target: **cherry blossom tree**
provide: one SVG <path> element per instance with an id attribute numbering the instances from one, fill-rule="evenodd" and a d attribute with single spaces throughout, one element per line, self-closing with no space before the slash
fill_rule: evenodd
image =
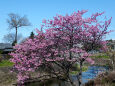
<path id="1" fill-rule="evenodd" d="M 80 71 L 78 79 L 79 81 L 79 86 L 81 85 L 82 81 L 81 82 L 82 70 L 83 62 L 86 61 L 92 64 L 95 62 L 90 58 L 89 59 L 90 54 L 88 52 L 92 50 L 97 50 L 101 49 L 102 50 L 106 50 L 106 42 L 103 40 L 106 34 L 110 32 L 110 31 L 107 30 L 108 26 L 110 25 L 111 19 L 103 21 L 103 22 L 98 20 L 97 17 L 102 15 L 104 13 L 98 13 L 94 14 L 90 17 L 86 18 L 83 17 L 83 14 L 87 12 L 87 10 L 83 10 L 81 11 L 75 12 L 70 15 L 62 16 L 63 15 L 58 15 L 51 20 L 43 20 L 43 24 L 41 28 L 45 28 L 45 32 L 44 30 L 39 31 L 37 28 L 36 32 L 39 34 L 32 39 L 28 39 L 23 43 L 14 47 L 17 50 L 9 55 L 11 55 L 14 57 L 10 60 L 15 63 L 14 68 L 14 69 L 18 71 L 18 80 L 21 86 L 22 85 L 23 86 L 24 82 L 30 78 L 29 72 L 33 72 L 38 69 L 42 67 L 46 67 L 44 68 L 51 70 L 47 72 L 51 73 L 49 74 L 53 74 L 58 77 L 57 78 L 61 80 L 62 79 L 69 81 L 73 86 L 75 86 L 70 77 L 70 68 L 71 70 L 73 64 L 78 63 L 80 64 Z M 67 78 L 63 78 L 59 75 L 61 73 L 65 77 Z"/>

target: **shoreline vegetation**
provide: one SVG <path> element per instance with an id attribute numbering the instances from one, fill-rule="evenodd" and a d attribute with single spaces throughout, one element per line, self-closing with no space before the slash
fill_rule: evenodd
<path id="1" fill-rule="evenodd" d="M 11 84 L 15 84 L 16 82 L 16 74 L 10 72 L 10 70 L 14 64 L 15 63 L 10 62 L 7 58 L 7 60 L 2 60 L 0 63 L 0 76 L 1 80 L 0 81 L 0 86 L 2 85 L 3 86 L 15 86 Z M 90 57 L 94 59 L 95 58 L 100 59 L 109 60 L 109 58 L 110 57 L 106 56 L 106 54 L 100 53 L 96 55 L 91 56 L 93 57 Z M 79 73 L 80 69 L 79 65 L 77 64 L 76 63 L 73 67 L 73 68 L 70 72 L 71 75 L 74 75 Z M 82 71 L 83 69 L 83 73 L 84 72 L 88 70 L 88 66 L 91 66 L 89 64 L 85 63 L 85 66 L 84 64 Z M 87 86 L 91 86 L 86 84 L 92 83 L 92 80 L 89 80 L 89 82 L 84 85 Z M 108 66 L 108 64 L 107 63 L 103 63 L 106 65 L 100 65 L 103 66 Z M 95 61 L 95 63 L 100 63 L 97 61 Z M 98 66 L 101 64 L 97 65 Z M 103 57 L 104 55 L 104 59 Z M 111 86 L 113 86 L 112 84 Z"/>
<path id="2" fill-rule="evenodd" d="M 108 71 L 110 72 L 105 72 L 100 74 L 94 79 L 90 80 L 86 83 L 85 84 L 84 86 L 115 86 L 115 71 Z"/>
<path id="3" fill-rule="evenodd" d="M 2 60 L 0 63 L 0 76 L 2 79 L 0 81 L 0 85 L 5 86 L 14 86 L 11 84 L 15 84 L 16 82 L 16 75 L 15 74 L 10 72 L 11 67 L 12 69 L 13 63 L 8 60 Z M 77 73 L 79 73 L 79 65 L 75 64 L 77 65 L 74 65 L 72 70 L 74 70 L 69 73 L 72 75 L 73 75 Z M 87 71 L 89 64 L 88 66 L 87 64 L 83 66 L 83 72 Z M 87 83 L 92 83 L 92 80 L 91 80 Z M 86 82 L 85 86 L 89 86 L 91 85 L 87 85 L 87 84 Z M 111 85 L 109 86 L 114 86 L 115 85 Z M 108 84 L 110 83 L 106 83 Z M 111 82 L 110 84 L 112 84 Z M 110 85 L 106 85 L 108 86 Z M 4 78 L 3 79 L 3 77 L 4 77 Z M 93 82 L 94 82 L 94 81 L 93 80 Z M 114 83 L 113 82 L 113 84 L 114 84 Z"/>

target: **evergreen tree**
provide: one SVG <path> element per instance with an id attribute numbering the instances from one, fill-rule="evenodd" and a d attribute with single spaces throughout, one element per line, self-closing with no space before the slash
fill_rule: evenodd
<path id="1" fill-rule="evenodd" d="M 32 31 L 29 37 L 29 38 L 33 39 L 34 37 L 34 32 Z"/>

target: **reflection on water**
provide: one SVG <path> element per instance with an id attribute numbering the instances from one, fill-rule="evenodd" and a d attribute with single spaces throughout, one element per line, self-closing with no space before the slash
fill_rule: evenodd
<path id="1" fill-rule="evenodd" d="M 85 83 L 89 81 L 87 80 L 93 79 L 101 72 L 107 71 L 108 69 L 108 67 L 96 66 L 89 66 L 87 71 L 82 73 L 82 83 Z M 59 81 L 54 79 L 53 80 L 52 79 L 50 83 L 50 80 L 47 84 L 46 82 L 45 85 L 40 85 L 39 82 L 32 83 L 25 86 L 72 86 L 68 83 L 63 81 Z M 76 85 L 77 86 L 78 86 L 78 82 L 77 77 L 78 76 L 74 75 L 71 77 L 73 81 Z"/>
<path id="2" fill-rule="evenodd" d="M 108 70 L 108 67 L 100 66 L 89 66 L 87 71 L 82 73 L 82 83 L 85 83 L 89 81 L 87 80 L 93 79 L 100 73 Z M 77 79 L 75 76 L 71 77 L 75 79 L 73 80 Z"/>

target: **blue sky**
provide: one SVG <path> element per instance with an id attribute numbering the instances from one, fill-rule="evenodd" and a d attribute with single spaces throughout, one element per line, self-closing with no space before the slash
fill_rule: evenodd
<path id="1" fill-rule="evenodd" d="M 21 28 L 19 28 L 18 32 L 21 33 L 22 33 L 23 37 L 26 37 L 30 35 L 30 32 L 35 30 L 35 28 L 37 28 L 39 29 L 43 19 L 49 19 L 54 18 L 52 17 L 57 15 L 55 14 L 59 14 L 64 15 L 68 13 L 69 14 L 78 10 L 86 9 L 87 11 L 87 8 L 89 12 L 85 15 L 88 16 L 89 16 L 93 13 L 98 12 L 103 12 L 104 10 L 105 14 L 102 16 L 107 16 L 107 18 L 113 17 L 112 18 L 112 22 L 110 27 L 108 28 L 111 30 L 115 30 L 115 0 L 0 0 L 0 43 L 4 41 L 2 40 L 4 35 L 10 33 L 8 32 L 13 32 L 16 30 L 10 30 L 8 29 L 8 25 L 6 21 L 7 18 L 9 13 L 16 13 L 22 16 L 26 14 L 29 20 L 32 24 L 32 26 Z M 107 39 L 115 39 L 115 32 L 113 32 L 107 36 Z"/>

